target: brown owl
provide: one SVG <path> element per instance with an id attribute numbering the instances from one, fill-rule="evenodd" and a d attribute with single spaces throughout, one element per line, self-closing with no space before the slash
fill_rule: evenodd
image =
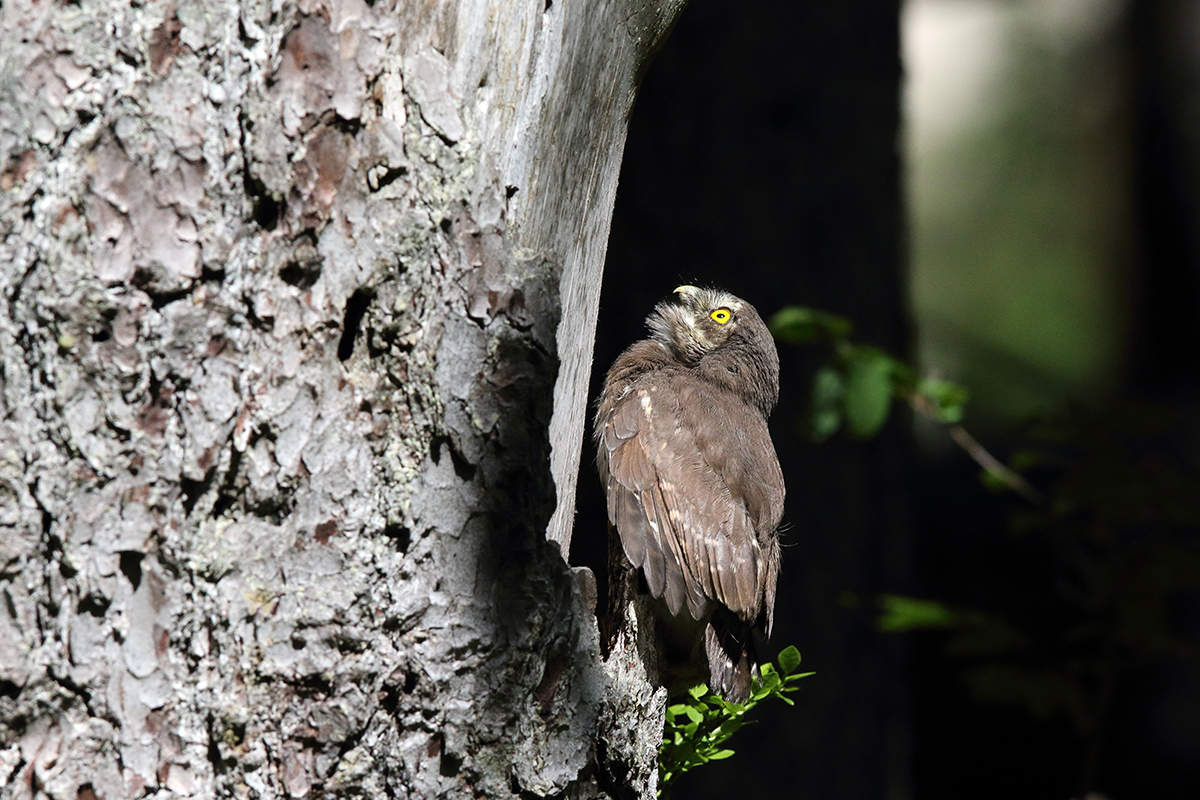
<path id="1" fill-rule="evenodd" d="M 610 530 L 615 527 L 623 553 L 609 553 L 617 572 L 639 570 L 658 613 L 658 642 L 669 675 L 706 678 L 710 688 L 732 702 L 746 701 L 757 665 L 751 633 L 756 625 L 771 633 L 780 553 L 777 530 L 783 513 L 785 486 L 766 421 L 778 399 L 779 361 L 773 338 L 752 305 L 721 290 L 682 286 L 675 290 L 676 299 L 659 303 L 646 321 L 652 335 L 629 346 L 608 370 L 594 428 L 600 477 L 606 491 Z M 612 585 L 631 585 L 623 574 L 609 574 Z"/>

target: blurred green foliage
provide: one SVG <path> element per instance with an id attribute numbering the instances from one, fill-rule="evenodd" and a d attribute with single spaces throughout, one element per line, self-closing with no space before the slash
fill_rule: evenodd
<path id="1" fill-rule="evenodd" d="M 1172 610 L 1184 596 L 1200 591 L 1200 468 L 1163 410 L 1142 405 L 1100 410 L 1077 404 L 1027 427 L 1006 466 L 993 457 L 959 425 L 967 399 L 967 390 L 952 382 L 919 377 L 912 368 L 875 347 L 851 343 L 852 322 L 828 313 L 790 305 L 771 318 L 768 325 L 779 341 L 829 346 L 831 355 L 815 374 L 806 426 L 815 442 L 824 441 L 845 427 L 852 436 L 866 439 L 882 429 L 894 400 L 906 401 L 919 413 L 944 424 L 950 436 L 983 467 L 983 484 L 997 490 L 1015 490 L 1027 501 L 1016 504 L 1008 522 L 1013 543 L 1024 543 L 1024 561 L 996 567 L 989 578 L 1011 602 L 994 609 L 959 607 L 936 600 L 885 594 L 878 596 L 878 629 L 891 634 L 934 629 L 945 635 L 944 653 L 961 664 L 960 674 L 976 700 L 1019 705 L 1037 717 L 1065 714 L 1084 743 L 1083 789 L 1090 789 L 1103 744 L 1104 723 L 1115 688 L 1128 671 L 1167 656 L 1200 661 L 1200 643 L 1179 635 L 1172 623 Z M 1013 597 L 1036 597 L 1041 603 L 1011 603 Z M 847 593 L 843 601 L 856 606 L 857 598 Z"/>
<path id="2" fill-rule="evenodd" d="M 1117 66 L 1126 47 L 1113 16 L 1106 25 L 1089 12 L 1065 13 L 1051 20 L 1053 3 L 939 4 L 953 18 L 955 8 L 988 6 L 993 17 L 975 41 L 958 40 L 959 49 L 997 49 L 1001 55 L 990 78 L 977 84 L 972 111 L 948 126 L 933 117 L 953 111 L 943 103 L 923 109 L 930 118 L 910 114 L 906 158 L 912 247 L 910 285 L 920 363 L 969 385 L 978 398 L 971 408 L 976 431 L 1002 431 L 1035 413 L 1051 412 L 1069 397 L 1101 399 L 1118 379 L 1129 327 L 1133 224 L 1128 111 L 1122 98 L 1128 79 Z M 954 68 L 943 61 L 931 68 L 944 72 Z"/>
<path id="3" fill-rule="evenodd" d="M 1009 529 L 1014 541 L 1035 545 L 1030 552 L 1042 553 L 1042 563 L 996 568 L 992 581 L 1045 598 L 1040 607 L 1012 606 L 987 610 L 955 607 L 932 600 L 881 595 L 878 628 L 889 633 L 939 628 L 945 631 L 944 654 L 961 663 L 960 674 L 976 700 L 1018 705 L 1040 718 L 1060 714 L 1069 719 L 1085 747 L 1084 788 L 1089 788 L 1105 737 L 1105 722 L 1113 695 L 1125 675 L 1156 660 L 1173 657 L 1200 663 L 1200 643 L 1179 634 L 1173 622 L 1173 611 L 1184 598 L 1200 590 L 1200 474 L 1193 458 L 1176 451 L 1178 441 L 1162 412 L 1142 406 L 1100 411 L 1075 404 L 1055 418 L 1036 423 L 1027 430 L 1024 445 L 1010 460 L 1010 467 L 1045 488 L 1046 502 L 1039 507 L 1019 506 L 1010 514 Z"/>
<path id="4" fill-rule="evenodd" d="M 939 602 L 891 594 L 883 594 L 878 598 L 881 610 L 878 620 L 879 630 L 886 632 L 901 632 L 921 629 L 954 627 L 960 624 L 960 615 Z"/>
<path id="5" fill-rule="evenodd" d="M 814 376 L 809 413 L 805 414 L 807 434 L 816 442 L 822 442 L 845 427 L 853 437 L 863 439 L 872 437 L 883 427 L 890 415 L 893 400 L 902 400 L 938 422 L 957 423 L 962 417 L 968 394 L 965 388 L 950 381 L 919 377 L 913 368 L 875 346 L 852 343 L 853 324 L 846 318 L 827 312 L 799 306 L 786 306 L 770 318 L 767 326 L 778 340 L 793 344 L 821 343 L 831 347 L 830 357 Z"/>

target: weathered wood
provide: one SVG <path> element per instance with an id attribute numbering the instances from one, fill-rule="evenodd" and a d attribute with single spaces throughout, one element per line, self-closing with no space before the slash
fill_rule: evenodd
<path id="1" fill-rule="evenodd" d="M 662 703 L 635 657 L 599 660 L 590 574 L 570 571 L 560 555 L 568 546 L 599 284 L 621 152 L 638 74 L 680 9 L 681 2 L 381 2 L 302 0 L 298 3 L 41 3 L 5 2 L 0 25 L 0 392 L 0 779 L 10 797 L 251 796 L 263 798 L 366 793 L 371 796 L 652 795 Z"/>

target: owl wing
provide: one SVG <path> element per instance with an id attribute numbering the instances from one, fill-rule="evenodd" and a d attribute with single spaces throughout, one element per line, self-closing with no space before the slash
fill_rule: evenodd
<path id="1" fill-rule="evenodd" d="M 774 583 L 774 574 L 768 575 L 745 495 L 726 483 L 730 475 L 741 482 L 753 471 L 753 458 L 746 458 L 756 443 L 746 440 L 747 432 L 766 431 L 760 415 L 732 396 L 685 375 L 651 377 L 637 382 L 611 408 L 597 433 L 601 466 L 606 485 L 609 520 L 616 526 L 630 562 L 643 570 L 652 596 L 664 598 L 673 616 L 686 604 L 693 619 L 702 619 L 712 600 L 718 601 L 745 620 L 758 616 L 766 583 Z M 778 467 L 768 435 L 764 442 L 777 474 Z"/>

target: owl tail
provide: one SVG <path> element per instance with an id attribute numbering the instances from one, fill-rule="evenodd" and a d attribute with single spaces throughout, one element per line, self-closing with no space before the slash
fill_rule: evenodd
<path id="1" fill-rule="evenodd" d="M 723 608 L 714 613 L 705 629 L 705 648 L 709 669 L 709 688 L 728 701 L 740 704 L 746 702 L 751 692 L 752 673 L 757 670 L 751 626 Z"/>

